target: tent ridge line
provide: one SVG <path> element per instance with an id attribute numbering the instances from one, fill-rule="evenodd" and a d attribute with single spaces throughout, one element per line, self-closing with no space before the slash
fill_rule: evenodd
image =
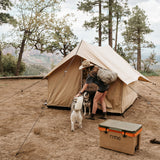
<path id="1" fill-rule="evenodd" d="M 66 68 L 68 68 L 63 72 L 67 72 L 69 68 L 73 62 L 75 58 L 75 57 L 77 54 L 82 43 L 82 39 L 79 45 L 75 55 L 69 59 L 68 58 L 68 62 L 71 58 L 71 61 Z"/>
<path id="2" fill-rule="evenodd" d="M 87 47 L 88 51 L 89 52 L 91 53 L 94 52 L 95 53 L 95 51 L 90 46 L 87 45 L 85 43 L 86 47 Z M 99 55 L 98 56 L 94 55 L 96 58 L 99 59 Z M 105 66 L 105 63 L 104 62 L 102 62 L 104 67 Z M 90 50 L 92 50 L 90 51 Z M 91 52 L 91 51 L 93 51 Z M 93 62 L 92 62 L 93 63 Z"/>
<path id="3" fill-rule="evenodd" d="M 51 70 L 45 77 L 44 75 L 44 79 L 48 77 L 52 74 L 53 70 Z M 76 56 L 82 43 L 82 39 L 81 41 L 75 55 L 73 56 Z M 72 59 L 71 64 L 73 60 L 74 59 Z M 70 60 L 72 58 L 71 56 Z M 68 58 L 67 62 L 69 60 Z M 70 67 L 70 64 L 69 65 Z M 68 67 L 67 66 L 67 68 L 68 68 Z"/>
<path id="4" fill-rule="evenodd" d="M 77 54 L 82 43 L 82 39 L 77 50 L 75 55 L 77 55 Z"/>

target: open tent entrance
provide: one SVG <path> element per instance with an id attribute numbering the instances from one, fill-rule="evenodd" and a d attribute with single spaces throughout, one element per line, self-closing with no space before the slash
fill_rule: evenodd
<path id="1" fill-rule="evenodd" d="M 79 91 L 84 83 L 86 76 L 80 69 L 79 71 L 79 67 L 82 61 L 86 59 L 92 63 L 104 68 L 110 69 L 118 74 L 118 78 L 115 82 L 111 84 L 105 99 L 106 104 L 107 108 L 107 112 L 116 113 L 124 113 L 125 110 L 131 106 L 136 99 L 138 95 L 131 88 L 135 85 L 138 80 L 146 81 L 149 82 L 149 80 L 137 71 L 132 67 L 119 55 L 109 46 L 101 47 L 92 45 L 85 42 L 81 40 L 81 43 L 70 53 L 56 66 L 44 77 L 48 79 L 48 106 L 66 107 L 70 108 L 73 98 Z M 90 85 L 88 89 L 90 91 L 95 91 L 95 85 L 94 87 Z"/>

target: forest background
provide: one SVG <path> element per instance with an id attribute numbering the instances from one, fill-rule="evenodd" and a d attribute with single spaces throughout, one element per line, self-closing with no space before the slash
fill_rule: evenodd
<path id="1" fill-rule="evenodd" d="M 136 0 L 108 0 L 104 1 L 100 0 L 92 0 L 88 1 L 84 0 L 75 0 L 57 1 L 59 4 L 54 1 L 47 1 L 39 0 L 37 1 L 31 0 L 32 7 L 27 8 L 27 0 L 14 0 L 8 1 L 1 0 L 1 5 L 2 7 L 3 2 L 12 2 L 12 4 L 5 8 L 1 7 L 2 11 L 1 13 L 5 13 L 10 15 L 11 19 L 5 22 L 1 19 L 0 28 L 0 33 L 1 35 L 0 42 L 2 54 L 6 62 L 14 61 L 13 73 L 7 73 L 3 71 L 2 76 L 7 75 L 16 75 L 20 74 L 27 75 L 36 75 L 45 74 L 75 47 L 82 39 L 89 43 L 101 46 L 109 44 L 114 49 L 130 63 L 134 67 L 143 73 L 146 72 L 158 75 L 160 66 L 160 55 L 159 34 L 158 30 L 160 23 L 159 13 L 160 3 L 158 0 L 143 0 L 139 2 Z M 131 41 L 136 37 L 128 34 L 131 30 L 130 26 L 134 24 L 136 19 L 132 22 L 131 18 L 141 17 L 140 21 L 142 22 L 146 31 L 141 34 L 141 43 L 143 38 L 144 44 L 141 45 L 140 49 L 140 69 L 138 69 L 138 40 Z M 34 16 L 37 11 L 33 10 L 35 2 L 39 2 L 39 6 L 35 9 L 44 9 L 43 15 L 38 15 L 41 21 L 36 21 Z M 17 73 L 17 62 L 18 58 L 20 62 L 19 66 L 22 62 L 22 72 Z M 27 37 L 26 39 L 24 49 L 22 47 L 23 37 Z M 32 28 L 37 31 L 31 34 L 25 30 L 31 31 Z M 48 37 L 49 30 L 52 31 L 52 38 Z M 57 22 L 49 26 L 49 25 L 54 20 Z M 28 29 L 29 25 L 32 21 L 33 25 Z M 50 2 L 50 7 L 46 4 Z M 15 59 L 9 55 L 9 54 L 13 55 Z M 101 15 L 100 12 L 100 3 L 101 5 Z M 21 59 L 19 58 L 21 53 L 22 55 Z M 24 24 L 27 20 L 28 24 Z M 38 29 L 38 25 L 42 27 Z M 23 8 L 21 3 L 24 3 Z M 46 5 L 47 8 L 42 7 Z M 52 21 L 50 17 L 52 14 Z M 15 24 L 14 18 L 17 22 Z M 117 19 L 118 21 L 118 28 L 117 25 Z M 116 7 L 115 4 L 119 4 Z M 101 32 L 99 31 L 101 26 Z M 125 33 L 127 33 L 127 38 L 125 34 Z M 53 4 L 51 8 L 51 3 Z M 23 52 L 21 52 L 22 48 Z"/>

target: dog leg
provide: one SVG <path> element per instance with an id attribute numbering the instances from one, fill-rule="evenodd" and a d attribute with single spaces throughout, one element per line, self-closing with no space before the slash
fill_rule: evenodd
<path id="1" fill-rule="evenodd" d="M 82 128 L 82 122 L 79 122 L 79 128 Z"/>
<path id="2" fill-rule="evenodd" d="M 79 128 L 82 128 L 82 122 L 83 118 L 80 112 L 79 115 Z"/>
<path id="3" fill-rule="evenodd" d="M 91 113 L 91 108 L 89 104 L 89 116 Z"/>
<path id="4" fill-rule="evenodd" d="M 71 130 L 73 133 L 74 129 L 74 122 L 71 122 Z"/>
<path id="5" fill-rule="evenodd" d="M 79 128 L 82 128 L 82 121 L 83 119 L 81 115 L 79 122 Z"/>
<path id="6" fill-rule="evenodd" d="M 84 117 L 86 114 L 86 106 L 84 106 Z"/>

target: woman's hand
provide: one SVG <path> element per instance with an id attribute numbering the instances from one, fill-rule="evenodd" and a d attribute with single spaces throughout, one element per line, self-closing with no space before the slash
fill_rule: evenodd
<path id="1" fill-rule="evenodd" d="M 80 96 L 79 92 L 75 97 L 79 97 Z"/>
<path id="2" fill-rule="evenodd" d="M 80 91 L 75 97 L 79 97 L 81 95 Z"/>
<path id="3" fill-rule="evenodd" d="M 89 85 L 85 83 L 82 89 L 81 90 L 75 97 L 78 97 L 83 94 L 83 93 L 87 88 L 88 86 Z"/>

